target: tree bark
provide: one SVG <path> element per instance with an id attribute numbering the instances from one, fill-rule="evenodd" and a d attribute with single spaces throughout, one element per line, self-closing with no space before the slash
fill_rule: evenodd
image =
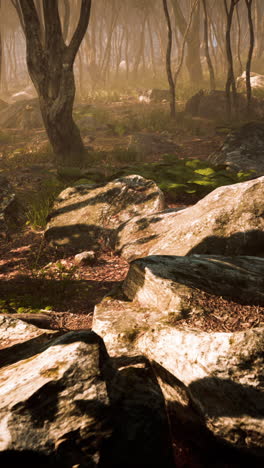
<path id="1" fill-rule="evenodd" d="M 192 83 L 199 82 L 203 82 L 203 75 L 201 62 L 200 55 L 200 17 L 199 6 L 197 5 L 196 15 L 189 35 L 187 39 L 187 49 L 186 64 L 188 71 L 190 80 Z M 176 28 L 180 31 L 182 37 L 183 37 L 187 28 L 187 22 L 180 6 L 178 0 L 172 0 L 172 4 L 175 18 L 175 24 Z"/>
<path id="2" fill-rule="evenodd" d="M 208 19 L 207 8 L 207 4 L 206 0 L 202 0 L 203 4 L 204 14 L 204 40 L 205 54 L 207 62 L 210 78 L 210 88 L 211 90 L 215 90 L 215 77 L 214 70 L 211 59 L 209 50 L 208 33 Z"/>
<path id="3" fill-rule="evenodd" d="M 233 65 L 233 58 L 231 44 L 231 31 L 234 9 L 237 4 L 240 0 L 232 0 L 229 8 L 226 0 L 224 0 L 224 4 L 226 13 L 227 20 L 226 33 L 226 50 L 228 65 L 228 71 L 226 85 L 225 89 L 227 102 L 227 117 L 230 121 L 232 114 L 231 89 L 232 86 L 232 94 L 235 116 L 237 116 L 237 99 L 236 86 Z"/>
<path id="4" fill-rule="evenodd" d="M 75 86 L 73 68 L 74 61 L 78 50 L 89 23 L 91 0 L 82 0 L 79 21 L 68 47 L 64 42 L 58 7 L 58 0 L 42 0 L 42 4 L 45 28 L 44 42 L 42 44 L 40 20 L 33 0 L 19 0 L 25 31 L 27 50 L 27 63 L 30 76 L 38 93 L 41 112 L 46 130 L 57 160 L 57 165 L 72 165 L 81 166 L 83 162 L 84 148 L 79 130 L 73 120 L 72 114 L 75 91 Z"/>
<path id="5" fill-rule="evenodd" d="M 167 45 L 166 62 L 166 66 L 168 81 L 170 89 L 170 112 L 171 118 L 175 119 L 176 117 L 175 96 L 175 84 L 173 78 L 171 67 L 171 61 L 172 39 L 172 31 L 170 17 L 168 9 L 167 0 L 163 0 L 163 6 L 167 24 L 168 30 L 168 40 Z"/>
<path id="6" fill-rule="evenodd" d="M 248 15 L 248 19 L 250 34 L 250 43 L 247 61 L 246 66 L 246 77 L 247 99 L 247 111 L 250 118 L 251 112 L 251 101 L 252 93 L 250 75 L 251 67 L 252 55 L 253 57 L 254 43 L 255 40 L 254 35 L 254 29 L 252 17 L 252 0 L 245 0 L 246 5 L 247 7 Z"/>

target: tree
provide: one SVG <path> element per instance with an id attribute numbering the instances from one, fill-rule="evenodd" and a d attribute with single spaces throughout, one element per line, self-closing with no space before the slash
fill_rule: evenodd
<path id="1" fill-rule="evenodd" d="M 246 65 L 246 77 L 247 99 L 247 109 L 249 116 L 251 112 L 251 85 L 250 76 L 251 64 L 254 46 L 254 29 L 252 17 L 252 0 L 245 0 L 246 5 L 247 7 L 248 15 L 248 19 L 250 34 L 250 43 L 247 62 Z"/>
<path id="2" fill-rule="evenodd" d="M 72 114 L 75 91 L 75 86 L 73 68 L 75 58 L 89 23 L 91 4 L 91 0 L 82 0 L 79 19 L 77 26 L 68 45 L 66 43 L 61 24 L 58 6 L 58 0 L 42 0 L 41 9 L 43 13 L 43 28 L 40 16 L 33 0 L 19 0 L 18 3 L 23 21 L 22 25 L 26 39 L 28 71 L 39 96 L 39 102 L 44 124 L 51 144 L 57 159 L 57 165 L 65 164 L 81 166 L 83 162 L 84 147 L 79 130 L 73 119 Z"/>
<path id="3" fill-rule="evenodd" d="M 236 115 L 237 113 L 237 98 L 235 78 L 234 73 L 233 62 L 233 58 L 231 44 L 231 30 L 234 11 L 235 7 L 240 0 L 231 0 L 229 7 L 227 1 L 229 0 L 224 0 L 224 3 L 227 21 L 226 30 L 226 50 L 228 65 L 228 71 L 225 92 L 226 90 L 227 108 L 227 116 L 229 120 L 231 117 L 232 106 L 231 99 L 231 95 L 230 91 L 232 86 L 232 92 L 233 102 Z"/>
<path id="4" fill-rule="evenodd" d="M 210 86 L 211 90 L 215 90 L 215 78 L 214 71 L 209 51 L 208 36 L 208 21 L 207 6 L 207 2 L 206 0 L 202 0 L 204 12 L 204 40 L 205 54 L 207 62 L 210 78 Z"/>

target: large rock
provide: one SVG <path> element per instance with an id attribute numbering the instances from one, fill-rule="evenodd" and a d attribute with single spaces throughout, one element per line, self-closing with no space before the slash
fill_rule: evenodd
<path id="1" fill-rule="evenodd" d="M 264 256 L 264 219 L 263 214 L 264 176 L 256 179 L 245 182 L 218 188 L 201 200 L 195 205 L 182 211 L 168 210 L 153 215 L 137 217 L 120 227 L 116 240 L 116 250 L 129 261 L 150 255 L 180 255 L 195 254 L 245 255 Z"/>
<path id="2" fill-rule="evenodd" d="M 151 256 L 132 262 L 127 276 L 123 284 L 123 293 L 131 300 L 135 300 L 143 307 L 150 307 L 168 313 L 173 312 L 180 319 L 194 312 L 200 313 L 201 304 L 197 311 L 197 301 L 201 290 L 213 295 L 229 297 L 250 304 L 264 305 L 264 259 L 253 257 L 229 257 L 198 255 L 194 255 L 187 257 L 161 256 Z"/>
<path id="3" fill-rule="evenodd" d="M 209 156 L 208 160 L 213 164 L 218 165 L 225 165 L 236 171 L 245 171 L 243 172 L 253 171 L 253 176 L 259 176 L 264 174 L 264 124 L 260 122 L 253 122 L 244 125 L 239 128 L 232 131 L 227 137 L 221 148 Z"/>
<path id="4" fill-rule="evenodd" d="M 76 466 L 110 468 L 159 467 L 172 468 L 173 466 L 168 427 L 163 395 L 151 370 L 150 363 L 143 357 L 109 359 L 102 341 L 97 335 L 90 331 L 78 331 L 69 333 L 44 331 L 14 318 L 1 316 L 0 321 L 1 346 L 0 353 L 0 461 L 3 466 L 15 466 L 19 465 L 64 468 Z"/>
<path id="5" fill-rule="evenodd" d="M 185 112 L 195 117 L 217 120 L 221 120 L 225 119 L 227 111 L 227 105 L 226 96 L 224 91 L 211 91 L 201 90 L 187 101 L 185 108 Z M 252 118 L 258 118 L 262 119 L 264 116 L 264 100 L 252 97 Z M 240 118 L 247 118 L 247 100 L 246 95 L 238 92 L 237 97 L 238 111 Z"/>
<path id="6" fill-rule="evenodd" d="M 118 179 L 101 186 L 93 186 L 85 185 L 74 187 L 69 187 L 60 194 L 56 201 L 45 232 L 45 238 L 53 245 L 61 245 L 68 246 L 80 249 L 87 249 L 96 250 L 103 246 L 100 242 L 108 242 L 117 228 L 124 222 L 127 221 L 140 213 L 147 215 L 163 208 L 164 204 L 164 198 L 162 192 L 153 181 L 144 179 L 140 176 L 132 175 Z"/>
<path id="7" fill-rule="evenodd" d="M 180 147 L 171 140 L 161 135 L 150 133 L 135 133 L 129 137 L 128 150 L 129 150 L 138 154 L 141 156 L 162 154 L 162 155 L 166 154 L 179 154 L 181 151 Z"/>
<path id="8" fill-rule="evenodd" d="M 79 463 L 86 463 L 85 466 L 97 466 L 103 440 L 109 437 L 112 431 L 109 425 L 109 400 L 107 394 L 106 384 L 103 378 L 103 364 L 106 359 L 106 353 L 102 341 L 92 333 L 88 331 L 70 332 L 63 336 L 49 341 L 38 354 L 20 360 L 2 368 L 0 374 L 1 389 L 0 408 L 1 417 L 0 430 L 0 450 L 2 459 L 10 453 L 25 452 L 41 456 L 46 459 L 47 467 L 52 460 L 55 466 L 71 467 Z"/>
<path id="9" fill-rule="evenodd" d="M 138 350 L 163 369 L 160 375 L 170 395 L 171 405 L 179 416 L 182 412 L 185 405 L 188 412 L 190 407 L 194 407 L 206 426 L 217 437 L 240 449 L 247 450 L 259 457 L 264 456 L 264 425 L 263 364 L 264 328 L 259 328 L 233 333 L 209 333 L 198 330 L 185 328 L 177 328 L 164 323 L 159 323 L 156 327 L 152 327 L 148 332 L 140 336 L 137 342 Z M 170 380 L 170 390 L 168 389 Z"/>
<path id="10" fill-rule="evenodd" d="M 209 257 L 196 255 L 192 257 L 150 257 L 133 262 L 122 289 L 131 302 L 119 295 L 106 298 L 96 309 L 93 321 L 93 329 L 102 336 L 110 355 L 117 356 L 119 349 L 130 356 L 145 355 L 152 363 L 152 367 L 164 394 L 168 409 L 178 423 L 184 428 L 191 439 L 195 438 L 195 427 L 197 432 L 196 437 L 206 440 L 205 427 L 218 439 L 227 442 L 232 446 L 250 453 L 257 458 L 264 455 L 264 427 L 262 421 L 264 413 L 263 378 L 263 368 L 264 322 L 261 326 L 261 312 L 263 318 L 263 277 L 264 260 L 251 257 Z M 259 326 L 254 327 L 254 320 L 250 324 L 249 305 L 243 306 L 239 305 L 239 315 L 232 310 L 236 304 L 224 302 L 225 311 L 218 309 L 222 304 L 222 295 L 244 302 L 262 305 L 258 308 Z M 229 321 L 229 315 L 235 325 L 230 332 L 209 331 L 210 315 L 214 316 L 224 331 Z M 208 304 L 204 300 L 203 291 L 215 296 Z M 206 318 L 204 328 L 200 327 L 200 317 Z M 212 440 L 207 447 L 212 449 Z M 255 459 L 251 462 L 256 467 Z"/>
<path id="11" fill-rule="evenodd" d="M 0 128 L 13 128 L 28 129 L 39 128 L 43 127 L 43 122 L 39 106 L 39 100 L 35 98 L 36 99 L 25 99 L 17 101 L 5 108 L 0 112 Z"/>
<path id="12" fill-rule="evenodd" d="M 252 72 L 250 72 L 250 81 L 251 87 L 253 90 L 257 89 L 264 90 L 264 75 L 259 74 Z M 244 71 L 241 76 L 237 78 L 236 82 L 237 84 L 237 88 L 246 91 L 246 71 Z"/>

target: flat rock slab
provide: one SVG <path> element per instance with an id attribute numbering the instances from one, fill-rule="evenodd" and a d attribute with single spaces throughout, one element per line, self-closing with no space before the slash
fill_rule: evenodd
<path id="1" fill-rule="evenodd" d="M 45 233 L 45 238 L 53 245 L 60 245 L 86 249 L 96 250 L 102 247 L 102 242 L 109 242 L 114 235 L 117 228 L 122 224 L 140 213 L 147 215 L 164 208 L 164 198 L 162 192 L 153 181 L 144 179 L 140 176 L 134 175 L 129 176 L 117 179 L 105 185 L 92 187 L 88 185 L 83 185 L 75 187 L 69 187 L 60 194 L 56 201 L 52 212 L 49 217 L 49 221 Z"/>
<path id="2" fill-rule="evenodd" d="M 165 383 L 171 381 L 171 395 L 174 399 L 174 404 L 176 412 L 181 410 L 185 400 L 189 398 L 210 431 L 218 437 L 241 449 L 248 450 L 258 456 L 264 456 L 264 427 L 263 422 L 264 412 L 263 373 L 264 357 L 263 353 L 264 339 L 264 327 L 234 333 L 209 333 L 187 328 L 177 328 L 164 323 L 159 323 L 145 334 L 140 336 L 136 342 L 137 349 L 159 366 L 164 369 Z M 182 386 L 186 389 L 185 397 Z"/>
<path id="3" fill-rule="evenodd" d="M 227 137 L 224 143 L 220 149 L 209 156 L 208 159 L 212 164 L 219 165 L 225 165 L 236 171 L 245 171 L 243 172 L 253 171 L 253 176 L 260 176 L 264 174 L 264 124 L 260 122 L 253 122 L 242 126 L 238 129 L 232 131 Z"/>
<path id="4" fill-rule="evenodd" d="M 134 218 L 120 227 L 118 231 L 115 249 L 125 258 L 129 261 L 150 255 L 182 255 L 198 254 L 243 255 L 264 256 L 264 213 L 263 209 L 264 189 L 264 176 L 250 181 L 218 188 L 201 200 L 195 205 L 182 211 L 168 210 L 151 215 Z"/>
<path id="5" fill-rule="evenodd" d="M 264 305 L 264 259 L 253 257 L 229 257 L 198 255 L 193 255 L 188 257 L 164 256 L 151 256 L 133 261 L 130 265 L 128 274 L 123 284 L 123 293 L 131 300 L 136 301 L 143 307 L 155 308 L 165 313 L 173 312 L 178 319 L 186 318 L 186 313 L 190 314 L 202 311 L 196 310 L 195 301 L 199 296 L 201 290 L 217 296 L 226 296 L 232 299 L 236 299 L 245 303 Z"/>
<path id="6" fill-rule="evenodd" d="M 133 303 L 108 296 L 103 299 L 100 304 L 96 305 L 94 310 L 92 327 L 93 331 L 103 338 L 109 355 L 115 357 L 121 354 L 126 355 L 133 355 L 137 353 L 134 343 L 139 334 L 144 333 L 163 316 L 167 316 L 159 311 L 150 309 L 142 306 L 136 302 Z"/>

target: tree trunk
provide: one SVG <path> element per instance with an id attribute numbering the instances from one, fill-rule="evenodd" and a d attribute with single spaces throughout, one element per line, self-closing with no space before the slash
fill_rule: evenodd
<path id="1" fill-rule="evenodd" d="M 45 38 L 42 42 L 40 22 L 33 0 L 19 0 L 24 22 L 27 48 L 27 61 L 29 73 L 38 93 L 40 106 L 44 124 L 51 144 L 57 159 L 57 165 L 81 166 L 84 158 L 84 148 L 79 130 L 73 120 L 72 114 L 75 90 L 73 66 L 76 55 L 88 25 L 90 13 L 91 0 L 82 0 L 79 22 L 68 47 L 64 42 L 58 8 L 58 0 L 43 0 L 42 6 L 44 14 L 45 32 Z"/>
<path id="2" fill-rule="evenodd" d="M 171 67 L 171 60 L 172 38 L 172 31 L 170 17 L 168 9 L 167 0 L 163 0 L 163 6 L 167 24 L 168 30 L 167 55 L 166 53 L 166 66 L 168 81 L 170 89 L 170 112 L 171 118 L 175 119 L 176 117 L 175 96 L 175 84 L 173 78 Z"/>
<path id="3" fill-rule="evenodd" d="M 211 59 L 209 50 L 208 33 L 208 21 L 207 8 L 207 4 L 206 0 L 202 0 L 203 4 L 204 14 L 204 40 L 205 54 L 207 62 L 210 78 L 210 88 L 211 90 L 215 90 L 215 76 L 213 67 Z"/>
<path id="4" fill-rule="evenodd" d="M 236 86 L 234 74 L 233 63 L 233 58 L 231 44 L 231 31 L 233 15 L 235 6 L 241 0 L 232 0 L 229 9 L 227 4 L 227 0 L 224 0 L 225 9 L 226 13 L 227 20 L 226 33 L 226 50 L 228 65 L 228 71 L 226 85 L 225 89 L 226 93 L 227 105 L 227 117 L 230 121 L 232 114 L 231 87 L 232 87 L 232 95 L 235 114 L 235 117 L 237 117 L 237 99 Z"/>
<path id="5" fill-rule="evenodd" d="M 252 0 L 245 0 L 246 5 L 247 7 L 248 15 L 248 19 L 250 34 L 250 43 L 247 62 L 246 65 L 246 77 L 247 99 L 247 109 L 248 115 L 250 118 L 251 112 L 251 100 L 252 94 L 250 77 L 251 65 L 252 58 L 254 46 L 254 30 L 252 18 Z"/>

